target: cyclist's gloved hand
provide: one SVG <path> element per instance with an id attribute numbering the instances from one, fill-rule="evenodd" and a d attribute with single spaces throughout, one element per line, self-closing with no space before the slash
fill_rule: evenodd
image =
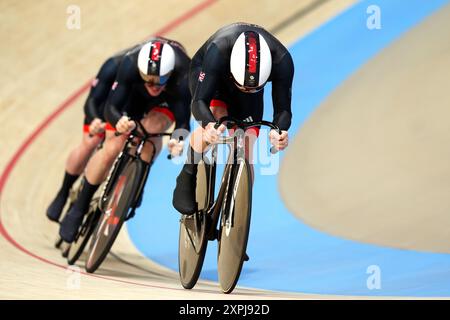
<path id="1" fill-rule="evenodd" d="M 168 145 L 168 150 L 172 157 L 180 156 L 182 153 L 184 145 L 184 141 L 172 138 L 172 139 L 169 140 Z"/>
<path id="2" fill-rule="evenodd" d="M 104 132 L 106 124 L 100 119 L 98 118 L 96 118 L 90 123 L 89 128 L 89 134 L 94 135 Z"/>
<path id="3" fill-rule="evenodd" d="M 204 139 L 208 144 L 212 144 L 216 142 L 221 134 L 225 131 L 226 127 L 222 123 L 216 130 L 215 127 L 216 123 L 215 122 L 211 122 L 206 125 L 206 126 L 204 130 Z"/>
<path id="4" fill-rule="evenodd" d="M 285 149 L 288 145 L 288 132 L 286 131 L 282 131 L 280 135 L 276 130 L 271 130 L 269 134 L 270 142 L 277 151 L 281 151 Z"/>
<path id="5" fill-rule="evenodd" d="M 116 125 L 116 129 L 119 133 L 123 134 L 124 133 L 129 132 L 135 129 L 136 127 L 136 123 L 127 116 L 122 116 L 119 120 Z"/>

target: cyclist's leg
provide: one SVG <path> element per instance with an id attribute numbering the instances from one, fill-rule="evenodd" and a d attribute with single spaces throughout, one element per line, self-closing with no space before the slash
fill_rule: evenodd
<path id="1" fill-rule="evenodd" d="M 103 139 L 103 135 L 96 135 L 92 137 L 89 136 L 89 126 L 87 123 L 88 119 L 85 119 L 85 123 L 83 129 L 83 136 L 79 145 L 72 150 L 66 162 L 64 180 L 56 196 L 50 205 L 47 210 L 47 217 L 53 221 L 58 221 L 68 197 L 70 189 L 75 182 L 82 173 L 92 153 L 98 145 Z"/>
<path id="2" fill-rule="evenodd" d="M 193 150 L 198 153 L 202 153 L 206 150 L 207 146 L 206 142 L 204 140 L 204 131 L 203 127 L 199 127 L 194 130 L 191 136 L 190 141 L 190 145 Z M 219 99 L 220 98 L 211 100 L 210 105 L 210 109 L 215 119 L 218 120 L 223 117 L 228 115 L 228 106 L 223 100 Z"/>
<path id="3" fill-rule="evenodd" d="M 248 161 L 250 166 L 250 172 L 252 183 L 253 185 L 254 179 L 254 146 L 259 136 L 259 127 L 250 127 L 252 128 L 248 128 L 245 132 L 244 142 L 245 152 L 245 157 Z M 234 130 L 230 128 L 229 132 L 231 136 L 234 132 Z"/>
<path id="4" fill-rule="evenodd" d="M 126 135 L 115 136 L 114 128 L 110 125 L 107 125 L 106 136 L 102 149 L 95 153 L 89 161 L 86 167 L 85 177 L 83 183 L 83 187 L 75 203 L 61 222 L 60 235 L 66 242 L 72 242 L 81 223 L 84 215 L 87 211 L 91 200 L 96 191 L 107 175 L 115 159 L 122 149 L 127 138 Z"/>
<path id="5" fill-rule="evenodd" d="M 148 133 L 159 133 L 164 132 L 168 130 L 175 120 L 173 113 L 166 107 L 162 106 L 163 107 L 155 107 L 150 110 L 140 121 L 143 126 Z M 142 160 L 148 163 L 155 160 L 159 154 L 162 148 L 162 138 L 160 137 L 158 138 L 153 138 L 149 139 L 154 143 L 146 143 L 142 151 L 141 156 Z M 143 189 L 137 201 L 136 208 L 140 207 L 143 197 L 144 191 Z M 155 146 L 156 150 L 153 150 Z"/>
<path id="6" fill-rule="evenodd" d="M 123 134 L 118 136 L 115 135 L 115 129 L 109 124 L 107 124 L 107 127 L 105 139 L 102 149 L 95 153 L 86 166 L 85 175 L 88 182 L 94 185 L 98 185 L 102 183 L 106 177 L 114 161 L 119 154 L 123 147 L 127 139 L 127 135 Z"/>
<path id="7" fill-rule="evenodd" d="M 166 107 L 155 107 L 150 110 L 147 114 L 145 114 L 141 122 L 145 129 L 149 133 L 159 133 L 164 132 L 168 130 L 175 120 L 173 113 Z M 150 138 L 157 150 L 153 150 L 153 145 L 150 143 L 145 144 L 144 148 L 141 155 L 142 159 L 147 162 L 150 162 L 153 152 L 154 154 L 153 160 L 155 160 L 162 148 L 162 138 Z"/>
<path id="8" fill-rule="evenodd" d="M 90 157 L 95 149 L 104 138 L 104 134 L 99 134 L 91 136 L 89 134 L 89 124 L 85 124 L 83 128 L 83 135 L 81 143 L 71 152 L 66 162 L 66 171 L 73 175 L 81 175 Z"/>
<path id="9" fill-rule="evenodd" d="M 249 128 L 245 133 L 245 147 L 246 145 L 245 155 L 250 165 L 250 171 L 252 183 L 253 184 L 255 176 L 254 173 L 254 146 L 259 136 L 259 128 L 257 127 L 252 127 L 254 128 Z"/>
<path id="10" fill-rule="evenodd" d="M 195 195 L 196 184 L 197 166 L 204 152 L 206 151 L 207 145 L 204 140 L 204 129 L 200 126 L 192 133 L 186 161 L 177 179 L 176 187 L 174 191 L 173 200 L 173 205 L 181 214 L 192 214 L 197 210 L 196 206 Z M 210 104 L 210 109 L 216 119 L 220 119 L 220 118 L 228 115 L 227 105 L 223 100 L 213 99 Z"/>

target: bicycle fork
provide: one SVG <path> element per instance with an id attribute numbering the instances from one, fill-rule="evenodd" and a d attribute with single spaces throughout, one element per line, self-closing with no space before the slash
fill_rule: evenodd
<path id="1" fill-rule="evenodd" d="M 245 134 L 243 130 L 237 130 L 235 134 L 236 146 L 237 146 L 236 150 L 231 150 L 229 160 L 232 159 L 233 161 L 230 165 L 231 167 L 230 174 L 228 178 L 225 200 L 223 204 L 223 211 L 222 228 L 225 228 L 225 233 L 228 238 L 231 230 L 234 225 L 234 204 L 236 197 L 238 189 L 240 178 L 242 174 L 243 168 L 245 165 L 245 157 L 244 134 Z"/>

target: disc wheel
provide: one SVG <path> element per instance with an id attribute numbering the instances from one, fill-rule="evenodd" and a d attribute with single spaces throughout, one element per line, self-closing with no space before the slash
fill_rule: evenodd
<path id="1" fill-rule="evenodd" d="M 224 293 L 231 293 L 235 287 L 239 278 L 246 255 L 246 251 L 250 226 L 251 208 L 252 197 L 250 168 L 247 160 L 239 160 L 233 169 L 233 183 L 228 191 L 227 204 L 221 218 L 221 225 L 219 233 L 218 260 L 218 267 L 219 281 L 221 288 Z"/>
<path id="2" fill-rule="evenodd" d="M 197 282 L 201 271 L 207 247 L 206 228 L 206 217 L 204 212 L 207 208 L 208 201 L 207 197 L 208 189 L 208 166 L 203 160 L 198 163 L 196 190 L 196 199 L 198 207 L 198 212 L 189 216 L 183 216 L 180 221 L 178 258 L 179 264 L 179 274 L 181 283 L 184 288 L 189 289 L 193 288 Z"/>
<path id="3" fill-rule="evenodd" d="M 89 247 L 88 255 L 85 266 L 86 271 L 90 273 L 94 273 L 104 260 L 109 252 L 118 234 L 125 219 L 129 213 L 139 189 L 140 184 L 144 173 L 145 167 L 143 162 L 136 159 L 131 159 L 125 166 L 122 172 L 118 173 L 110 192 L 104 212 L 102 212 L 100 219 L 93 233 Z"/>

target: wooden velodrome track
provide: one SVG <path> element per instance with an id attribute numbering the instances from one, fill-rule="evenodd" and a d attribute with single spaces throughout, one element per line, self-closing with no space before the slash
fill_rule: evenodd
<path id="1" fill-rule="evenodd" d="M 1 150 L 0 165 L 1 174 L 0 187 L 0 232 L 4 236 L 0 238 L 0 298 L 107 299 L 157 298 L 165 299 L 274 298 L 309 298 L 317 296 L 276 293 L 250 289 L 237 289 L 232 297 L 220 294 L 216 284 L 202 282 L 195 290 L 187 291 L 181 288 L 176 273 L 155 264 L 141 256 L 130 242 L 124 228 L 114 248 L 114 252 L 95 275 L 81 274 L 79 288 L 73 289 L 69 284 L 74 279 L 64 261 L 52 246 L 57 228 L 45 218 L 44 212 L 60 182 L 66 157 L 73 145 L 79 141 L 81 133 L 82 110 L 87 84 L 105 58 L 116 51 L 156 33 L 176 39 L 184 44 L 191 56 L 204 40 L 222 25 L 236 21 L 245 21 L 259 24 L 274 32 L 287 45 L 355 2 L 351 0 L 330 1 L 306 0 L 260 0 L 255 11 L 254 2 L 244 0 L 212 1 L 185 1 L 167 0 L 156 6 L 150 1 L 107 1 L 97 2 L 82 0 L 75 2 L 81 8 L 81 30 L 66 29 L 67 8 L 71 1 L 4 1 L 0 2 L 1 37 L 2 41 L 0 89 Z M 59 106 L 61 113 L 54 113 Z"/>

